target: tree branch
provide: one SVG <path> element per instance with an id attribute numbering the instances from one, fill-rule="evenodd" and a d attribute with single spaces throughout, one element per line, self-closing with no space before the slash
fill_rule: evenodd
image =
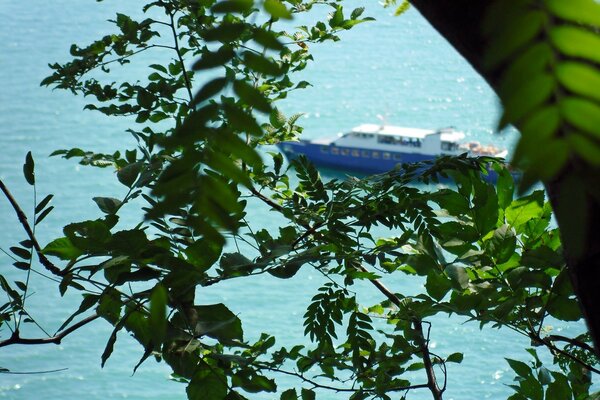
<path id="1" fill-rule="evenodd" d="M 63 338 L 80 328 L 97 319 L 100 315 L 94 314 L 85 318 L 69 327 L 58 334 L 52 337 L 44 338 L 37 338 L 33 339 L 20 337 L 18 330 L 14 332 L 10 338 L 0 342 L 0 347 L 3 347 L 14 344 L 34 345 L 41 344 L 60 344 Z"/>
<path id="2" fill-rule="evenodd" d="M 415 330 L 419 336 L 419 346 L 422 356 L 428 380 L 426 387 L 429 388 L 435 400 L 441 400 L 444 388 L 440 389 L 437 383 L 437 381 L 433 367 L 428 346 L 428 337 L 426 340 L 423 330 L 421 320 L 415 318 L 411 321 Z M 370 279 L 370 282 L 395 305 L 400 308 L 402 304 L 399 298 L 393 293 L 382 283 L 377 279 Z M 363 272 L 370 272 L 365 268 L 362 265 L 358 268 Z"/>
<path id="3" fill-rule="evenodd" d="M 595 352 L 594 348 L 588 345 L 588 344 L 575 339 L 566 337 L 561 335 L 550 335 L 546 338 L 553 341 L 559 341 L 566 342 L 572 345 L 591 352 L 595 354 Z"/>

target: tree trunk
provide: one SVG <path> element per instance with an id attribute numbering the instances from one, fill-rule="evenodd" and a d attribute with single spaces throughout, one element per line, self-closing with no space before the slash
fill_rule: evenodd
<path id="1" fill-rule="evenodd" d="M 599 171 L 587 167 L 581 168 L 581 160 L 571 159 L 562 172 L 552 181 L 545 184 L 560 229 L 565 259 L 570 277 L 584 316 L 593 339 L 596 352 L 600 354 L 600 229 L 595 227 L 595 223 L 600 222 L 600 196 L 596 187 L 600 187 Z M 486 47 L 486 43 L 482 33 L 481 24 L 492 0 L 412 0 L 411 2 L 432 25 L 474 68 L 496 91 L 499 83 L 499 73 L 483 69 L 483 59 Z M 581 211 L 583 216 L 582 223 L 573 226 L 573 211 Z M 573 186 L 570 179 L 574 176 L 580 177 L 583 184 Z M 572 205 L 577 205 L 581 210 L 574 210 Z"/>

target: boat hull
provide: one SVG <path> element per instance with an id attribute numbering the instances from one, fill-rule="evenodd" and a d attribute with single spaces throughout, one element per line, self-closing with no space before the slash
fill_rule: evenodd
<path id="1" fill-rule="evenodd" d="M 334 144 L 319 144 L 304 140 L 297 142 L 284 142 L 277 145 L 288 159 L 294 159 L 301 155 L 305 155 L 312 163 L 318 166 L 357 172 L 372 174 L 383 173 L 393 169 L 396 165 L 404 163 L 413 163 L 427 160 L 431 160 L 436 157 L 422 154 L 399 152 L 385 151 L 370 149 L 362 149 L 351 147 L 338 146 Z"/>

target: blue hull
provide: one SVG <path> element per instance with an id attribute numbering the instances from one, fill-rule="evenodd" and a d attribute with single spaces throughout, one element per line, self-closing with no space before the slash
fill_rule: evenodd
<path id="1" fill-rule="evenodd" d="M 433 160 L 437 157 L 420 154 L 361 149 L 338 146 L 331 144 L 319 144 L 304 140 L 298 142 L 284 142 L 277 145 L 289 160 L 304 154 L 314 165 L 344 171 L 365 174 L 378 174 L 387 172 L 393 169 L 396 165 L 404 163 L 414 163 L 429 160 Z M 483 180 L 493 183 L 497 181 L 498 176 L 496 172 L 488 169 L 488 174 L 481 175 Z M 516 182 L 521 179 L 521 172 L 513 170 L 511 173 Z"/>
<path id="2" fill-rule="evenodd" d="M 300 155 L 304 155 L 313 163 L 318 166 L 322 166 L 332 168 L 371 174 L 383 173 L 393 169 L 396 165 L 404 163 L 412 163 L 434 159 L 435 157 L 426 155 L 401 152 L 396 152 L 361 149 L 323 144 L 317 144 L 306 141 L 298 142 L 282 142 L 278 146 L 288 159 L 294 159 Z"/>

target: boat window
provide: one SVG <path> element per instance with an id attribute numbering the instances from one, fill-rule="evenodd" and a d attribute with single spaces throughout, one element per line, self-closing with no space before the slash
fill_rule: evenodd
<path id="1" fill-rule="evenodd" d="M 328 153 L 328 151 L 329 147 L 327 146 L 321 146 L 320 149 L 322 153 Z"/>
<path id="2" fill-rule="evenodd" d="M 341 154 L 347 156 L 349 153 L 349 149 L 341 149 Z"/>
<path id="3" fill-rule="evenodd" d="M 380 153 L 377 151 L 373 151 L 372 153 L 372 157 L 375 158 L 380 158 Z"/>
<path id="4" fill-rule="evenodd" d="M 370 152 L 366 150 L 362 150 L 361 153 L 361 157 L 366 158 L 370 158 Z"/>
<path id="5" fill-rule="evenodd" d="M 331 150 L 331 154 L 334 154 L 335 155 L 339 154 L 339 149 L 336 147 L 332 147 Z"/>
<path id="6" fill-rule="evenodd" d="M 387 152 L 383 152 L 383 159 L 389 160 L 391 157 L 391 153 Z"/>
<path id="7" fill-rule="evenodd" d="M 389 136 L 379 135 L 378 140 L 379 143 L 388 144 L 400 145 L 404 146 L 421 147 L 422 145 L 422 140 L 418 138 L 414 138 L 400 137 Z"/>
<path id="8" fill-rule="evenodd" d="M 360 155 L 358 150 L 352 150 L 351 155 L 354 157 L 359 157 Z"/>
<path id="9" fill-rule="evenodd" d="M 393 155 L 393 159 L 396 161 L 401 161 L 402 157 L 400 153 L 394 153 Z"/>
<path id="10" fill-rule="evenodd" d="M 389 144 L 393 144 L 395 141 L 394 137 L 390 136 L 380 135 L 378 137 L 378 142 L 380 143 Z"/>
<path id="11" fill-rule="evenodd" d="M 446 151 L 450 151 L 457 150 L 458 148 L 458 144 L 453 142 L 442 141 L 441 145 L 441 149 Z"/>

